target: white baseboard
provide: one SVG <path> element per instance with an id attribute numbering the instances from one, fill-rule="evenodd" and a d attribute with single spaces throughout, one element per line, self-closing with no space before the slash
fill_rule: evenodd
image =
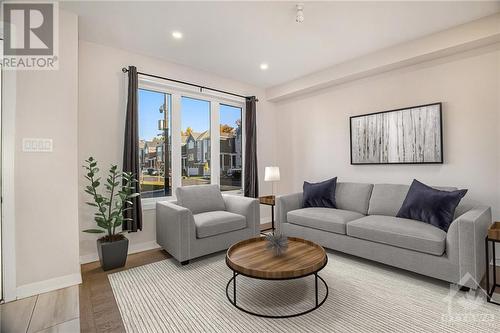
<path id="1" fill-rule="evenodd" d="M 128 254 L 131 254 L 145 251 L 158 248 L 161 247 L 155 242 L 157 241 L 147 241 L 149 242 L 144 242 L 135 244 L 131 244 L 129 245 Z M 97 261 L 99 260 L 97 249 L 95 253 L 80 256 L 79 260 L 80 264 L 84 264 Z"/>
<path id="2" fill-rule="evenodd" d="M 17 299 L 20 299 L 44 293 L 80 284 L 82 283 L 81 273 L 76 273 L 68 275 L 50 279 L 37 282 L 29 284 L 23 285 L 17 287 Z"/>

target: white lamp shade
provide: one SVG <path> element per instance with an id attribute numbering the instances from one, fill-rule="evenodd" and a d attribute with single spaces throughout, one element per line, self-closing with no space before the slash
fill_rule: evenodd
<path id="1" fill-rule="evenodd" d="M 279 181 L 280 179 L 280 174 L 279 167 L 273 166 L 269 166 L 271 167 L 265 167 L 265 181 Z"/>

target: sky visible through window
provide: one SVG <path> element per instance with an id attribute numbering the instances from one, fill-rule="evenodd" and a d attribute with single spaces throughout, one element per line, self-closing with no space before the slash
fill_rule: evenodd
<path id="1" fill-rule="evenodd" d="M 185 97 L 181 97 L 181 130 L 186 131 L 187 127 L 191 127 L 192 131 L 196 133 L 200 133 L 205 131 L 210 128 L 210 102 L 202 100 Z"/>
<path id="2" fill-rule="evenodd" d="M 139 89 L 139 138 L 149 140 L 162 133 L 158 129 L 158 120 L 162 118 L 159 112 L 160 107 L 164 104 L 165 97 L 166 96 L 162 93 Z"/>
<path id="3" fill-rule="evenodd" d="M 165 94 L 141 89 L 139 91 L 139 138 L 149 140 L 162 133 L 158 129 L 158 120 L 163 117 L 159 112 L 159 108 L 163 105 Z M 208 129 L 210 121 L 208 113 L 210 103 L 207 101 L 183 97 L 181 101 L 182 115 L 181 124 L 181 128 L 184 132 L 188 126 L 195 132 L 202 132 Z M 235 107 L 220 104 L 220 120 L 221 124 L 226 124 L 232 127 L 236 127 L 236 121 L 241 119 L 241 112 L 235 112 Z"/>

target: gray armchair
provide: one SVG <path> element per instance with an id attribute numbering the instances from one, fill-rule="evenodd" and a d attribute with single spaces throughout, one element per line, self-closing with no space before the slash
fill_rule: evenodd
<path id="1" fill-rule="evenodd" d="M 157 243 L 168 252 L 182 264 L 187 264 L 191 259 L 226 249 L 236 242 L 259 235 L 260 214 L 259 203 L 257 199 L 231 195 L 222 195 L 217 184 L 194 186 L 178 187 L 176 193 L 177 201 L 167 201 L 157 202 L 156 209 L 156 231 Z"/>

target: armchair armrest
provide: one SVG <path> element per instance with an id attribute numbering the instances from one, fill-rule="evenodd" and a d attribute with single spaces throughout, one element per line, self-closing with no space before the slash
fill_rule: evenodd
<path id="1" fill-rule="evenodd" d="M 477 206 L 455 219 L 451 225 L 447 235 L 447 246 L 450 245 L 451 249 L 455 248 L 458 249 L 459 280 L 459 284 L 476 289 L 475 282 L 479 283 L 484 275 L 485 271 L 485 258 L 486 254 L 485 245 L 485 239 L 488 229 L 492 222 L 492 217 L 491 208 L 486 206 Z M 470 281 L 470 277 L 474 278 L 474 281 Z"/>
<path id="2" fill-rule="evenodd" d="M 190 256 L 190 248 L 191 230 L 194 230 L 194 223 L 193 216 L 190 210 L 167 201 L 156 202 L 156 233 L 157 243 L 178 260 L 183 261 L 191 259 Z"/>
<path id="3" fill-rule="evenodd" d="M 281 224 L 287 222 L 287 213 L 290 211 L 302 208 L 303 204 L 303 192 L 278 196 L 276 198 L 276 222 L 277 222 L 276 226 L 279 231 L 279 229 Z"/>
<path id="4" fill-rule="evenodd" d="M 254 235 L 258 235 L 260 231 L 260 209 L 259 202 L 257 199 L 240 196 L 223 194 L 223 199 L 225 203 L 226 209 L 229 212 L 242 215 L 246 217 L 247 223 L 247 227 L 251 228 Z"/>

